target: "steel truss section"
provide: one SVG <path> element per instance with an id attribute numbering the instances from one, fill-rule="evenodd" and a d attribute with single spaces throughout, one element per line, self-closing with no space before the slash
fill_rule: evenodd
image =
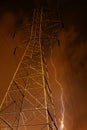
<path id="1" fill-rule="evenodd" d="M 60 32 L 63 27 L 64 29 L 64 25 L 61 19 L 60 13 L 59 9 L 60 10 L 59 8 L 57 9 L 52 8 L 54 9 L 47 8 L 49 9 L 45 8 L 44 11 L 43 15 L 42 28 L 42 37 L 41 35 L 42 42 L 44 45 L 49 46 L 55 43 L 55 42 L 58 43 L 60 42 L 59 37 L 58 37 Z"/>
<path id="2" fill-rule="evenodd" d="M 10 84 L 7 91 L 5 96 L 0 107 L 0 130 L 58 130 L 56 119 L 54 106 L 51 89 L 49 83 L 48 73 L 47 68 L 46 60 L 44 56 L 44 51 L 43 51 L 41 43 L 42 39 L 42 33 L 43 13 L 42 9 L 35 9 L 33 14 L 33 18 L 32 22 L 30 38 L 26 44 L 26 48 L 19 64 L 14 75 Z"/>

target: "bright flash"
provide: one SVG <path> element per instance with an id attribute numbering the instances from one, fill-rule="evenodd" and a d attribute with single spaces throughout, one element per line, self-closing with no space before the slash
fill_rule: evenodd
<path id="1" fill-rule="evenodd" d="M 63 130 L 64 126 L 64 124 L 62 120 L 61 122 L 61 130 Z"/>

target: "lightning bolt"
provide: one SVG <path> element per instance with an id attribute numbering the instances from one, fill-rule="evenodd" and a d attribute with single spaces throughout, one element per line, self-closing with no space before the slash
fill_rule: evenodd
<path id="1" fill-rule="evenodd" d="M 51 55 L 50 58 L 51 64 L 54 70 L 55 76 L 55 81 L 60 88 L 61 92 L 61 98 L 60 96 L 61 102 L 61 119 L 60 123 L 59 130 L 63 130 L 64 128 L 64 116 L 65 112 L 64 101 L 64 94 L 62 85 L 57 79 L 57 73 L 56 68 L 53 62 L 52 56 L 53 50 L 52 51 L 52 46 L 50 47 L 51 51 Z"/>

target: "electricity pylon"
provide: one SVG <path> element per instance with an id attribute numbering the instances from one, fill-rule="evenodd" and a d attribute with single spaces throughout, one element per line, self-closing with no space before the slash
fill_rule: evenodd
<path id="1" fill-rule="evenodd" d="M 31 33 L 29 37 L 30 37 L 26 43 L 26 48 L 17 68 L 11 81 L 7 91 L 3 100 L 0 107 L 0 130 L 58 130 L 56 119 L 54 106 L 52 94 L 49 82 L 48 72 L 47 69 L 46 60 L 44 56 L 43 48 L 41 42 L 43 38 L 42 37 L 42 23 L 43 13 L 41 9 L 35 9 L 33 15 L 33 17 L 31 29 Z"/>

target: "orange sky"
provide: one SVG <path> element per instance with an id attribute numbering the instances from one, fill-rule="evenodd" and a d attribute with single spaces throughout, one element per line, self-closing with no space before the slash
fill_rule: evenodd
<path id="1" fill-rule="evenodd" d="M 85 28 L 86 24 L 85 11 L 85 6 L 84 6 L 80 4 L 75 5 L 75 2 L 72 6 L 69 1 L 68 5 L 65 1 L 63 11 L 63 20 L 65 24 L 65 26 L 64 30 L 60 32 L 59 36 L 60 40 L 60 47 L 58 47 L 57 43 L 54 43 L 53 50 L 53 60 L 55 65 L 57 69 L 58 80 L 61 82 L 64 88 L 64 95 L 65 107 L 66 111 L 65 118 L 66 130 L 87 130 L 87 100 L 86 102 L 87 96 L 87 48 L 87 44 Z M 0 25 L 0 75 L 0 102 L 2 97 L 9 84 L 13 74 L 14 73 L 17 66 L 17 59 L 19 59 L 19 52 L 17 52 L 16 56 L 13 55 L 14 47 L 22 41 L 22 34 L 19 30 L 16 35 L 14 39 L 12 39 L 12 38 L 8 32 L 8 30 L 13 30 L 14 28 L 14 24 L 16 20 L 16 16 L 11 13 L 8 16 L 8 13 L 5 13 L 6 17 L 4 17 L 3 22 L 1 20 Z M 54 100 L 56 108 L 56 113 L 58 113 L 59 106 L 58 105 L 59 100 L 58 98 L 59 90 L 56 86 L 55 82 L 53 82 L 54 76 L 54 72 L 50 62 L 50 51 L 49 49 L 47 60 L 50 79 L 51 84 L 53 92 Z M 21 51 L 20 54 L 21 56 Z"/>

